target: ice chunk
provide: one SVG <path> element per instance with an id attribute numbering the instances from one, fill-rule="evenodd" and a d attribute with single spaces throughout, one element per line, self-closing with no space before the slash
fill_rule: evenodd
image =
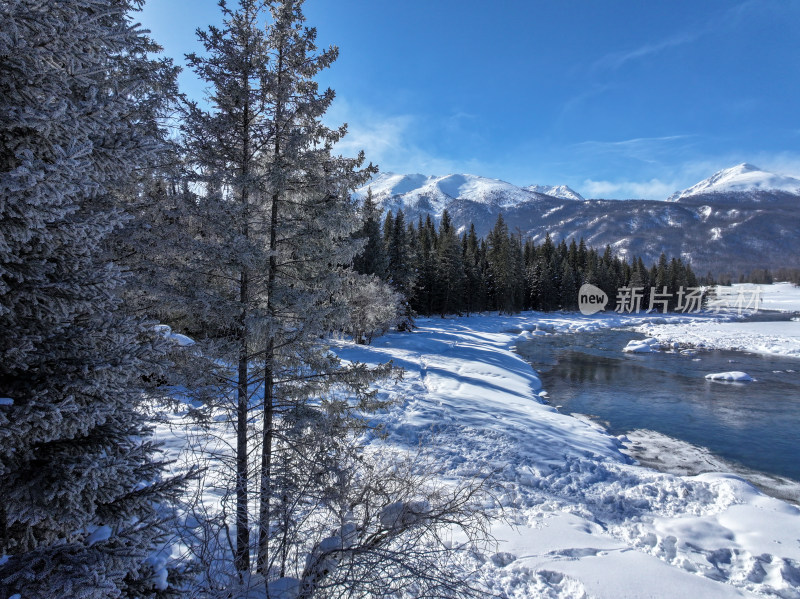
<path id="1" fill-rule="evenodd" d="M 746 382 L 755 380 L 749 374 L 739 371 L 729 371 L 731 372 L 713 373 L 708 374 L 704 377 L 709 380 L 742 382 Z"/>
<path id="2" fill-rule="evenodd" d="M 643 340 L 633 340 L 629 341 L 626 347 L 621 351 L 629 353 L 649 353 L 657 350 L 661 347 L 657 339 L 653 338 L 648 338 Z"/>

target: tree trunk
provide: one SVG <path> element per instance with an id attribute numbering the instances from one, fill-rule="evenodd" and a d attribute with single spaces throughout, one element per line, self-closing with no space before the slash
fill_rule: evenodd
<path id="1" fill-rule="evenodd" d="M 259 538 L 257 565 L 258 572 L 266 577 L 269 564 L 270 504 L 272 489 L 271 478 L 274 408 L 274 331 L 270 331 L 270 335 L 266 350 L 264 373 L 264 396 L 261 469 L 260 476 Z M 277 247 L 278 205 L 280 195 L 277 189 L 272 196 L 269 231 L 269 245 L 270 253 L 267 277 L 267 311 L 273 324 L 275 320 L 274 291 L 277 269 L 276 251 Z M 275 159 L 280 165 L 281 147 L 280 127 L 282 116 L 282 106 L 280 98 L 277 103 L 275 118 L 275 131 L 274 154 Z M 283 66 L 283 48 L 278 51 L 277 82 L 278 93 L 281 93 L 281 77 Z"/>
<path id="2" fill-rule="evenodd" d="M 249 554 L 248 488 L 247 422 L 248 410 L 248 364 L 247 343 L 248 339 L 246 318 L 247 312 L 246 306 L 248 298 L 248 272 L 244 269 L 241 274 L 240 285 L 240 301 L 243 305 L 240 320 L 240 343 L 238 365 L 237 411 L 237 423 L 236 432 L 237 438 L 236 461 L 236 540 L 235 559 L 236 569 L 241 572 L 249 570 L 250 563 Z"/>
<path id="3" fill-rule="evenodd" d="M 274 349 L 274 340 L 271 338 L 268 344 L 265 365 L 263 426 L 262 439 L 262 454 L 260 478 L 259 534 L 257 569 L 260 574 L 267 576 L 268 567 L 270 520 L 270 500 L 272 492 L 271 478 L 274 405 L 274 366 L 272 361 Z"/>
<path id="4" fill-rule="evenodd" d="M 241 270 L 239 302 L 241 306 L 240 327 L 240 342 L 238 366 L 237 411 L 237 424 L 236 431 L 237 439 L 236 462 L 237 475 L 236 486 L 236 535 L 235 564 L 239 572 L 249 571 L 250 565 L 248 495 L 248 429 L 247 425 L 249 408 L 248 383 L 249 358 L 248 354 L 249 334 L 247 321 L 249 305 L 249 275 L 247 267 L 243 265 Z M 242 182 L 246 186 L 242 189 L 240 201 L 242 209 L 242 237 L 249 239 L 249 196 L 246 179 L 249 172 L 248 160 L 250 151 L 249 72 L 243 74 L 244 88 L 249 93 L 244 106 L 242 126 L 243 151 L 241 169 Z"/>

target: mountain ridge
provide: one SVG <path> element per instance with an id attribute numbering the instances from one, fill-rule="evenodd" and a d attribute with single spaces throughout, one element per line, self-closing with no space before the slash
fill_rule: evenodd
<path id="1" fill-rule="evenodd" d="M 412 198 L 426 198 L 441 208 L 448 200 L 463 199 L 485 203 L 495 203 L 507 207 L 515 203 L 532 199 L 528 193 L 570 200 L 587 201 L 580 193 L 563 184 L 559 185 L 534 184 L 521 187 L 502 180 L 473 174 L 455 173 L 441 176 L 417 174 L 402 174 L 388 172 L 380 173 L 369 182 L 356 190 L 356 195 L 362 198 L 370 187 L 377 201 L 400 195 Z M 800 178 L 766 171 L 749 163 L 742 163 L 716 172 L 709 177 L 683 190 L 677 191 L 662 201 L 673 202 L 697 195 L 720 194 L 785 192 L 800 195 Z M 589 198 L 593 200 L 605 199 L 621 201 L 613 198 Z"/>
<path id="2" fill-rule="evenodd" d="M 749 163 L 741 163 L 732 167 L 718 171 L 709 177 L 682 191 L 677 191 L 666 200 L 672 202 L 695 196 L 713 194 L 756 194 L 766 192 L 786 192 L 800 195 L 800 179 L 763 170 Z"/>
<path id="3" fill-rule="evenodd" d="M 792 188 L 794 178 L 769 173 L 746 163 L 716 173 L 707 179 L 672 196 L 673 201 L 585 199 L 561 198 L 539 192 L 544 186 L 521 188 L 504 181 L 471 175 L 450 175 L 442 176 L 383 174 L 358 190 L 356 195 L 363 197 L 370 187 L 382 212 L 403 210 L 408 223 L 430 215 L 438 221 L 446 208 L 456 229 L 462 230 L 473 223 L 479 236 L 487 236 L 501 212 L 512 233 L 541 242 L 548 233 L 555 240 L 583 237 L 587 244 L 599 248 L 609 244 L 620 256 L 638 255 L 648 262 L 656 261 L 661 252 L 690 261 L 697 272 L 745 272 L 750 269 L 783 266 L 800 269 L 800 209 L 800 189 L 796 192 L 770 188 L 772 182 Z M 742 184 L 748 181 L 754 185 L 750 188 Z"/>

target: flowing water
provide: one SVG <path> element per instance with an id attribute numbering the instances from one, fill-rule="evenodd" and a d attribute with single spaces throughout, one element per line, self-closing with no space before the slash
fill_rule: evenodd
<path id="1" fill-rule="evenodd" d="M 642 430 L 653 431 L 708 450 L 726 462 L 762 473 L 800 481 L 800 360 L 728 351 L 699 351 L 694 355 L 684 355 L 677 351 L 663 351 L 646 354 L 626 354 L 621 351 L 629 340 L 644 337 L 629 330 L 602 330 L 597 332 L 541 336 L 517 343 L 517 351 L 528 360 L 539 373 L 552 405 L 566 413 L 587 415 L 601 422 L 612 434 L 619 435 Z M 725 383 L 705 380 L 706 373 L 744 371 L 757 380 L 747 383 Z"/>

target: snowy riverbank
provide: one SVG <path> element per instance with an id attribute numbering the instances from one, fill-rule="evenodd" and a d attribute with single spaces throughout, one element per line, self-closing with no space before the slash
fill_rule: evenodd
<path id="1" fill-rule="evenodd" d="M 800 320 L 770 322 L 721 322 L 718 318 L 704 317 L 681 321 L 653 322 L 642 323 L 637 330 L 666 344 L 675 342 L 707 349 L 716 349 L 746 351 L 756 353 L 800 357 Z M 800 288 L 787 283 L 760 286 L 762 301 L 760 308 L 764 310 L 783 312 L 800 312 Z M 746 285 L 741 286 L 735 285 L 734 289 L 739 287 L 752 288 Z"/>
<path id="2" fill-rule="evenodd" d="M 487 553 L 476 576 L 487 588 L 508 597 L 738 597 L 755 593 L 791 598 L 800 596 L 800 509 L 764 495 L 742 480 L 726 473 L 679 477 L 631 464 L 618 439 L 584 421 L 561 414 L 540 401 L 541 382 L 527 363 L 512 350 L 516 339 L 554 331 L 573 331 L 636 323 L 633 317 L 528 314 L 514 317 L 488 316 L 452 319 L 421 319 L 415 332 L 385 335 L 368 347 L 342 343 L 335 349 L 343 358 L 370 363 L 392 360 L 407 371 L 401 383 L 383 385 L 381 392 L 400 401 L 385 417 L 390 443 L 414 449 L 419 439 L 435 429 L 437 456 L 452 477 L 468 476 L 487 467 L 496 471 L 508 490 L 501 500 L 514 525 L 499 524 L 493 529 L 499 545 Z M 663 322 L 654 318 L 646 326 L 683 326 L 697 319 L 675 316 Z"/>

